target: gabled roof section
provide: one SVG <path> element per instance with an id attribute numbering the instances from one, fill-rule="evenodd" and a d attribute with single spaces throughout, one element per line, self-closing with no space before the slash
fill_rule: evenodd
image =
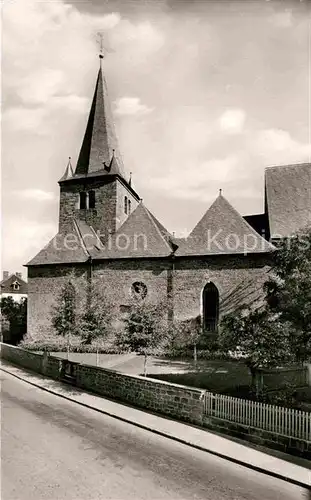
<path id="1" fill-rule="evenodd" d="M 32 266 L 54 264 L 59 264 L 78 263 L 87 261 L 89 257 L 89 254 L 81 238 L 76 222 L 74 220 L 67 233 L 57 233 L 54 237 L 37 255 L 26 264 L 28 266 Z"/>
<path id="2" fill-rule="evenodd" d="M 103 74 L 102 65 L 100 65 L 93 99 L 85 133 L 77 163 L 75 175 L 81 175 L 85 176 L 99 172 L 102 175 L 119 175 L 125 178 L 122 160 L 119 150 L 107 89 L 105 78 Z"/>
<path id="3" fill-rule="evenodd" d="M 110 236 L 106 242 L 102 251 L 97 258 L 104 259 L 135 258 L 143 258 L 166 257 L 172 254 L 173 250 L 172 242 L 169 233 L 141 202 L 130 215 L 117 232 Z"/>
<path id="4" fill-rule="evenodd" d="M 89 225 L 84 221 L 76 219 L 75 222 L 77 229 L 81 239 L 81 242 L 88 255 L 94 258 L 98 255 L 102 247 L 102 243 L 99 237 L 96 233 L 92 226 Z"/>
<path id="5" fill-rule="evenodd" d="M 23 294 L 27 294 L 28 286 L 27 282 L 19 275 L 12 273 L 12 274 L 0 281 L 1 294 L 4 293 Z M 19 287 L 18 289 L 14 289 L 13 284 L 15 283 L 20 286 Z"/>
<path id="6" fill-rule="evenodd" d="M 220 194 L 187 238 L 178 240 L 179 247 L 175 254 L 176 256 L 207 255 L 219 255 L 264 253 L 273 251 L 274 247 L 257 233 L 243 218 L 221 194 Z"/>
<path id="7" fill-rule="evenodd" d="M 305 227 L 311 226 L 311 163 L 304 163 L 292 165 L 269 167 L 265 170 L 265 187 L 266 205 L 268 214 L 271 238 L 280 238 L 289 237 Z"/>

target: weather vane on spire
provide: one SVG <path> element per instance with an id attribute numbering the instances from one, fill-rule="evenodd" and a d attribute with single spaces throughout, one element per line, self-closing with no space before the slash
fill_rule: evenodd
<path id="1" fill-rule="evenodd" d="M 99 46 L 100 50 L 99 58 L 102 59 L 104 58 L 104 33 L 102 32 L 98 32 L 97 35 L 97 42 Z"/>

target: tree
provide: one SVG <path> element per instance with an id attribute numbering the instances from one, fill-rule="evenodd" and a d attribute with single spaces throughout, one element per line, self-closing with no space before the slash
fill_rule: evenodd
<path id="1" fill-rule="evenodd" d="M 200 342 L 202 335 L 201 318 L 199 316 L 187 320 L 179 321 L 175 321 L 171 328 L 169 339 L 169 347 L 173 352 L 176 348 L 178 350 L 184 349 L 183 350 L 193 349 L 193 355 L 194 365 L 196 368 L 197 362 L 197 346 Z"/>
<path id="2" fill-rule="evenodd" d="M 271 315 L 264 306 L 260 309 L 254 310 L 247 308 L 242 308 L 225 316 L 222 321 L 220 326 L 219 341 L 220 346 L 226 351 L 239 349 L 250 372 L 252 379 L 252 387 L 255 388 L 256 384 L 256 374 L 259 368 L 266 368 L 275 367 L 282 363 L 292 361 L 291 342 L 291 331 L 289 325 L 281 322 L 276 316 Z"/>
<path id="3" fill-rule="evenodd" d="M 117 345 L 123 349 L 130 351 L 139 353 L 144 355 L 144 374 L 146 377 L 147 369 L 147 359 L 152 350 L 163 347 L 166 343 L 168 336 L 167 320 L 165 316 L 167 312 L 166 307 L 163 303 L 154 304 L 138 299 L 134 299 L 130 306 L 130 311 L 128 316 L 124 321 L 125 325 L 124 329 L 118 336 L 116 340 Z"/>
<path id="4" fill-rule="evenodd" d="M 82 343 L 89 344 L 97 338 L 106 336 L 111 322 L 112 314 L 112 307 L 108 300 L 102 293 L 100 281 L 93 279 L 91 283 L 83 280 L 76 281 L 77 287 L 74 286 L 70 278 L 62 288 L 56 301 L 56 304 L 53 309 L 52 320 L 52 324 L 59 335 L 68 336 L 68 343 L 70 340 L 70 335 L 80 336 Z M 77 288 L 81 294 L 79 301 L 80 308 L 78 306 Z M 81 301 L 83 296 L 84 302 Z"/>
<path id="5" fill-rule="evenodd" d="M 70 280 L 65 283 L 60 292 L 56 300 L 56 304 L 53 308 L 52 315 L 52 324 L 56 331 L 59 335 L 64 336 L 76 333 L 75 327 L 76 321 L 76 291 L 74 286 Z"/>
<path id="6" fill-rule="evenodd" d="M 3 297 L 0 302 L 1 315 L 9 324 L 9 343 L 15 345 L 19 343 L 22 339 L 27 330 L 27 298 L 22 298 L 20 302 L 14 301 L 12 297 L 8 296 L 9 297 Z"/>
<path id="7" fill-rule="evenodd" d="M 276 315 L 279 321 L 285 324 L 289 324 L 291 329 L 291 349 L 298 363 L 302 363 L 310 357 L 311 353 L 311 230 L 305 230 L 293 237 L 286 240 L 282 241 L 274 257 L 273 274 L 265 284 L 266 299 L 268 307 L 272 315 Z"/>
<path id="8" fill-rule="evenodd" d="M 102 293 L 100 281 L 93 280 L 88 289 L 89 297 L 85 311 L 77 317 L 77 321 L 76 328 L 82 339 L 82 343 L 89 344 L 93 341 L 99 338 L 106 338 L 110 332 L 110 330 L 112 319 L 112 314 L 113 308 L 107 296 Z"/>
<path id="9" fill-rule="evenodd" d="M 275 251 L 271 276 L 264 286 L 265 296 L 265 303 L 260 309 L 254 310 L 245 307 L 224 317 L 221 323 L 220 341 L 225 350 L 235 349 L 239 346 L 245 354 L 245 360 L 251 371 L 253 380 L 256 369 L 266 366 L 275 366 L 281 363 L 290 362 L 302 363 L 310 358 L 311 352 L 311 230 L 307 229 L 290 238 L 281 241 L 276 252 Z"/>

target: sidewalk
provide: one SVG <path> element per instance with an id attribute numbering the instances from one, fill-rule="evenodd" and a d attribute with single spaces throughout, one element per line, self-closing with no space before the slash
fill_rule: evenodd
<path id="1" fill-rule="evenodd" d="M 236 440 L 230 439 L 200 428 L 139 410 L 130 406 L 122 404 L 88 393 L 76 388 L 25 370 L 12 365 L 2 359 L 1 366 L 2 370 L 24 381 L 51 393 L 108 415 L 185 444 L 219 456 L 239 464 L 266 474 L 283 479 L 303 487 L 307 486 L 311 487 L 311 465 L 308 461 L 268 450 L 262 451 Z"/>

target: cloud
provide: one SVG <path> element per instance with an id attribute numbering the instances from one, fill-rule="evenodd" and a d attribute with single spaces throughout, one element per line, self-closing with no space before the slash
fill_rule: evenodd
<path id="1" fill-rule="evenodd" d="M 283 12 L 278 12 L 271 16 L 270 21 L 274 26 L 281 28 L 288 28 L 292 26 L 293 20 L 293 15 L 291 9 L 288 9 Z"/>
<path id="2" fill-rule="evenodd" d="M 220 116 L 219 120 L 219 124 L 221 131 L 230 134 L 237 134 L 242 132 L 244 126 L 246 115 L 244 110 L 236 108 L 237 109 L 228 109 Z"/>
<path id="3" fill-rule="evenodd" d="M 40 202 L 54 201 L 56 200 L 54 192 L 50 192 L 44 191 L 40 189 L 25 189 L 23 190 L 15 190 L 13 191 L 13 195 L 19 197 L 17 198 L 32 200 Z"/>
<path id="4" fill-rule="evenodd" d="M 17 95 L 27 104 L 39 104 L 46 103 L 51 97 L 59 92 L 64 86 L 64 73 L 59 70 L 48 68 L 41 68 L 31 73 L 17 82 L 16 83 L 15 87 Z"/>
<path id="5" fill-rule="evenodd" d="M 5 244 L 2 249 L 2 258 L 4 262 L 11 262 L 9 268 L 15 268 L 19 267 L 21 263 L 24 264 L 40 251 L 52 238 L 55 234 L 57 230 L 55 224 L 49 223 L 41 223 L 22 216 L 12 217 L 3 224 L 3 240 Z"/>
<path id="6" fill-rule="evenodd" d="M 19 131 L 17 130 L 27 131 L 31 131 L 35 130 L 39 134 L 45 134 L 46 132 L 43 127 L 45 119 L 47 115 L 47 110 L 43 108 L 12 107 L 4 112 L 2 117 L 3 121 L 3 129 L 7 127 L 13 131 Z"/>
<path id="7" fill-rule="evenodd" d="M 52 127 L 52 114 L 56 112 L 59 115 L 60 110 L 64 109 L 67 115 L 69 111 L 76 113 L 86 113 L 89 105 L 89 99 L 80 96 L 72 95 L 66 95 L 62 96 L 53 96 L 45 106 L 40 106 L 30 107 L 26 106 L 12 107 L 4 111 L 2 119 L 3 119 L 3 126 L 8 128 L 12 131 L 34 131 L 39 135 L 47 135 Z"/>
<path id="8" fill-rule="evenodd" d="M 280 129 L 266 129 L 259 132 L 254 139 L 253 148 L 270 163 L 281 163 L 298 163 L 304 161 L 311 161 L 311 144 L 303 143 L 293 139 L 288 131 Z"/>
<path id="9" fill-rule="evenodd" d="M 69 111 L 80 113 L 87 113 L 89 106 L 89 98 L 80 96 L 72 94 L 70 95 L 57 95 L 53 97 L 50 101 L 48 106 L 51 110 L 54 109 L 64 108 L 64 110 Z"/>
<path id="10" fill-rule="evenodd" d="M 115 29 L 111 33 L 111 45 L 117 50 L 124 52 L 126 57 L 130 56 L 131 58 L 136 59 L 146 58 L 151 53 L 156 52 L 164 45 L 165 39 L 164 34 L 149 21 L 143 21 L 135 23 L 124 18 Z"/>
<path id="11" fill-rule="evenodd" d="M 122 97 L 117 100 L 116 103 L 115 113 L 119 115 L 140 115 L 149 113 L 154 110 L 145 105 L 140 103 L 140 98 L 136 97 Z"/>
<path id="12" fill-rule="evenodd" d="M 193 169 L 193 165 L 185 165 L 177 171 L 173 172 L 169 175 L 152 179 L 152 188 L 164 192 L 171 193 L 174 198 L 187 199 L 199 199 L 205 202 L 212 199 L 213 195 L 207 188 L 212 183 L 216 190 L 221 188 L 223 184 L 229 181 L 233 178 L 237 177 L 237 168 L 240 162 L 238 156 L 230 155 L 224 158 L 217 158 L 203 162 Z"/>

